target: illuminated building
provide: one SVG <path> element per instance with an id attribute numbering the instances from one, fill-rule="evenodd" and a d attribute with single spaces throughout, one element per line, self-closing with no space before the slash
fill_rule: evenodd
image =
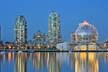
<path id="1" fill-rule="evenodd" d="M 46 35 L 43 33 L 39 31 L 35 33 L 33 37 L 34 43 L 37 48 L 41 48 L 45 46 L 46 40 Z"/>
<path id="2" fill-rule="evenodd" d="M 55 46 L 56 44 L 61 42 L 61 38 L 60 29 L 60 18 L 59 14 L 56 14 L 58 13 L 54 11 L 50 13 L 48 23 L 48 39 L 50 44 Z"/>
<path id="3" fill-rule="evenodd" d="M 15 32 L 15 42 L 17 45 L 22 44 L 27 42 L 27 28 L 26 21 L 24 16 L 17 16 L 16 18 L 14 30 Z"/>
<path id="4" fill-rule="evenodd" d="M 97 41 L 98 37 L 98 33 L 95 27 L 87 22 L 88 21 L 84 21 L 80 24 L 79 25 L 79 26 L 76 30 L 72 35 L 73 42 L 80 43 L 93 43 L 91 42 L 95 43 Z"/>
<path id="5" fill-rule="evenodd" d="M 108 41 L 107 41 L 105 42 L 104 43 L 104 47 L 108 49 Z"/>
<path id="6" fill-rule="evenodd" d="M 27 43 L 28 43 L 28 47 L 31 49 L 32 49 L 34 45 L 33 46 L 33 41 L 32 40 L 28 40 Z"/>

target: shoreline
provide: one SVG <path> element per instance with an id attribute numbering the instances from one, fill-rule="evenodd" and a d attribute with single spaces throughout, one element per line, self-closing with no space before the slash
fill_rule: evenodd
<path id="1" fill-rule="evenodd" d="M 0 52 L 31 52 L 29 53 L 38 52 L 70 52 L 68 53 L 75 52 L 108 52 L 108 50 L 35 50 L 33 49 L 29 50 L 31 49 L 27 50 L 15 50 L 11 49 L 8 49 L 4 50 L 0 50 Z"/>

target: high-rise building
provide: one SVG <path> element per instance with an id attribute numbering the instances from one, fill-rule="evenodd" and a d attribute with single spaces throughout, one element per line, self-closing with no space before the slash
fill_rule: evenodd
<path id="1" fill-rule="evenodd" d="M 60 17 L 58 13 L 54 11 L 49 14 L 48 25 L 48 37 L 49 43 L 55 46 L 56 44 L 61 42 L 61 38 L 60 29 Z"/>
<path id="2" fill-rule="evenodd" d="M 18 44 L 22 44 L 27 42 L 27 28 L 26 21 L 24 16 L 17 16 L 16 18 L 14 30 L 15 30 L 15 43 Z"/>
<path id="3" fill-rule="evenodd" d="M 0 28 L 0 42 L 1 40 L 1 26 Z"/>
<path id="4" fill-rule="evenodd" d="M 1 26 L 0 28 L 0 48 L 3 48 L 3 42 L 1 38 L 2 34 L 1 36 Z"/>

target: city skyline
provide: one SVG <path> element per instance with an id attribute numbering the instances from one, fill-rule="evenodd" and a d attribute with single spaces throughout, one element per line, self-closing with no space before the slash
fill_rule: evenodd
<path id="1" fill-rule="evenodd" d="M 99 40 L 104 40 L 108 39 L 108 33 L 105 33 L 106 30 L 107 32 L 107 26 L 108 20 L 107 22 L 108 16 L 108 9 L 107 0 L 102 1 L 102 2 L 99 0 L 92 0 L 90 1 L 86 0 L 82 1 L 78 0 L 74 1 L 68 0 L 70 1 L 56 1 L 58 0 L 52 1 L 49 0 L 45 1 L 41 1 L 43 0 L 38 1 L 30 0 L 32 1 L 20 0 L 12 0 L 11 2 L 6 0 L 2 0 L 2 2 L 0 4 L 1 13 L 0 16 L 0 24 L 2 33 L 1 33 L 3 42 L 4 41 L 13 41 L 14 39 L 14 32 L 13 27 L 14 29 L 15 20 L 16 16 L 21 15 L 25 16 L 25 19 L 26 17 L 28 28 L 27 26 L 28 32 L 28 40 L 32 39 L 34 32 L 40 30 L 45 33 L 48 34 L 48 17 L 49 13 L 53 10 L 60 14 L 61 26 L 62 39 L 66 41 L 69 41 L 70 39 L 70 33 L 75 31 L 75 30 L 79 23 L 83 21 L 84 20 L 86 20 L 92 24 L 96 27 L 99 33 Z M 7 36 L 8 34 L 8 38 Z M 5 5 L 7 6 L 4 6 Z"/>

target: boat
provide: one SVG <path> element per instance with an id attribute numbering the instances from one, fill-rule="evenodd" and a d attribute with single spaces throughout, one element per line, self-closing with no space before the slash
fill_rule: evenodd
<path id="1" fill-rule="evenodd" d="M 19 50 L 18 53 L 22 53 L 24 51 Z"/>

